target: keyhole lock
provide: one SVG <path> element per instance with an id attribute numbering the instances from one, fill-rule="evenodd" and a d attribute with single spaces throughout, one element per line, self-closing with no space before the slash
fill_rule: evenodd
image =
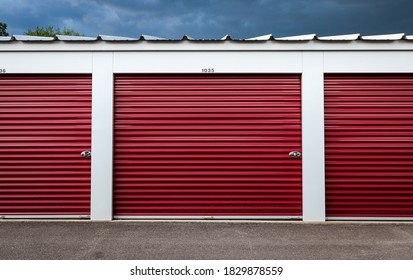
<path id="1" fill-rule="evenodd" d="M 289 153 L 289 156 L 292 158 L 300 158 L 301 156 L 301 152 L 297 151 L 293 151 Z"/>
<path id="2" fill-rule="evenodd" d="M 82 151 L 81 154 L 82 157 L 86 158 L 90 158 L 91 156 L 91 152 L 86 150 L 87 151 Z"/>

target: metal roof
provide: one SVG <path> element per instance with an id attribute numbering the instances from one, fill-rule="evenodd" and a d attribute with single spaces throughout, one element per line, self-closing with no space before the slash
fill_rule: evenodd
<path id="1" fill-rule="evenodd" d="M 404 40 L 413 41 L 413 35 L 407 35 L 403 33 L 398 33 L 396 34 L 374 35 L 365 36 L 358 34 L 339 35 L 329 36 L 318 36 L 315 34 L 311 34 L 295 36 L 281 37 L 276 37 L 270 34 L 249 38 L 241 39 L 233 39 L 230 35 L 226 35 L 221 38 L 215 39 L 196 39 L 186 35 L 179 39 L 169 39 L 148 35 L 142 35 L 136 38 L 105 35 L 99 35 L 95 37 L 75 36 L 58 35 L 54 37 L 29 36 L 27 35 L 16 35 L 5 37 L 0 37 L 0 42 L 20 41 L 27 42 L 47 42 L 52 41 L 75 42 L 89 42 L 98 41 L 121 42 L 148 41 L 158 41 L 162 42 L 169 41 L 206 41 L 204 42 L 213 41 L 292 41 L 290 42 L 311 41 L 315 40 L 318 41 L 353 41 L 357 40 L 372 41 L 391 41 Z"/>

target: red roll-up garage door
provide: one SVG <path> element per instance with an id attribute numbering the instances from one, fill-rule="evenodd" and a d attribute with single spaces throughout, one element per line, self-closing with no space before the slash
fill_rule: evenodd
<path id="1" fill-rule="evenodd" d="M 90 214 L 90 159 L 80 157 L 80 152 L 90 149 L 91 141 L 91 75 L 0 75 L 0 216 L 13 215 L 29 216 L 34 215 L 72 215 L 81 216 Z"/>
<path id="2" fill-rule="evenodd" d="M 327 217 L 394 217 L 413 217 L 413 75 L 327 75 L 325 79 L 325 103 L 326 183 Z"/>
<path id="3" fill-rule="evenodd" d="M 302 216 L 301 159 L 289 158 L 289 151 L 301 151 L 301 83 L 299 75 L 117 75 L 115 79 L 115 129 L 114 216 L 235 216 L 298 217 Z"/>

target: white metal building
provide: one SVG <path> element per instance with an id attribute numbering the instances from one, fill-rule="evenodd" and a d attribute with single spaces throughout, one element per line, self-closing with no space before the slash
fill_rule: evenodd
<path id="1" fill-rule="evenodd" d="M 242 40 L 234 40 L 227 36 L 217 40 L 198 40 L 185 36 L 180 40 L 169 40 L 145 35 L 138 38 L 108 36 L 88 37 L 59 36 L 55 38 L 24 36 L 0 37 L 0 218 L 88 218 L 98 220 L 147 218 L 198 219 L 296 219 L 305 221 L 348 220 L 413 220 L 413 37 L 400 34 L 365 36 L 358 34 L 323 37 L 308 35 L 278 38 L 268 35 Z"/>

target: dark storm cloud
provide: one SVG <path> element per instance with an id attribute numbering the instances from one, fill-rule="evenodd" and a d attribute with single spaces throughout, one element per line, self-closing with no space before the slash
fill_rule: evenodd
<path id="1" fill-rule="evenodd" d="M 228 34 L 236 38 L 243 38 L 272 33 L 276 36 L 283 36 L 316 33 L 320 35 L 328 35 L 352 33 L 375 34 L 395 33 L 402 32 L 413 34 L 413 17 L 410 16 L 413 11 L 413 2 L 409 0 L 304 0 L 149 0 L 134 1 L 130 0 L 41 0 L 37 1 L 21 0 L 1 0 L 2 6 L 0 13 L 0 20 L 9 24 L 9 33 L 18 34 L 36 26 L 52 25 L 58 27 L 69 27 L 87 35 L 107 34 L 129 36 L 137 36 L 141 34 L 147 34 L 170 38 L 180 38 L 184 33 L 196 38 L 218 38 Z"/>

